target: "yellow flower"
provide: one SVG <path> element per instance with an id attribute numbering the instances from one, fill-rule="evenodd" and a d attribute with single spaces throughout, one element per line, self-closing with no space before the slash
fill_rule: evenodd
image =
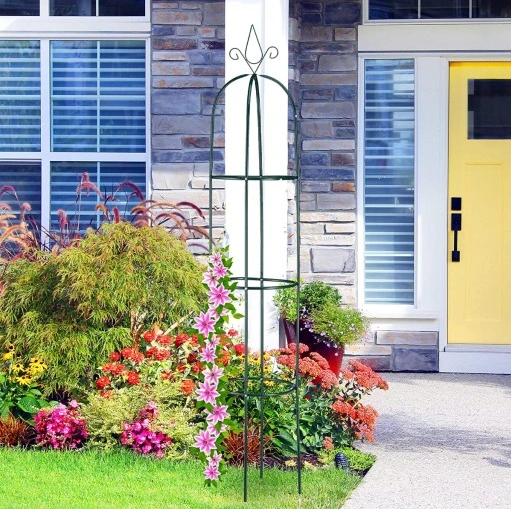
<path id="1" fill-rule="evenodd" d="M 15 349 L 14 343 L 13 345 L 12 343 L 8 345 L 8 350 L 10 351 L 14 351 Z"/>
<path id="2" fill-rule="evenodd" d="M 14 352 L 13 351 L 9 351 L 3 355 L 2 360 L 9 360 L 13 358 L 14 354 Z"/>
<path id="3" fill-rule="evenodd" d="M 23 376 L 17 377 L 16 376 L 15 381 L 22 385 L 30 385 L 28 384 L 32 383 L 32 379 L 26 375 L 21 375 Z"/>
<path id="4" fill-rule="evenodd" d="M 31 358 L 30 361 L 32 363 L 44 364 L 44 362 L 41 358 L 36 356 Z"/>
<path id="5" fill-rule="evenodd" d="M 19 363 L 17 363 L 12 366 L 12 371 L 16 373 L 21 371 L 25 369 L 24 368 L 23 364 Z"/>

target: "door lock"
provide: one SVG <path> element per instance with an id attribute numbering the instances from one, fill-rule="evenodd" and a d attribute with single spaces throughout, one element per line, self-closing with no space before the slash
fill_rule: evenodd
<path id="1" fill-rule="evenodd" d="M 462 216 L 461 212 L 452 212 L 451 215 L 451 229 L 454 233 L 454 248 L 452 252 L 452 262 L 460 262 L 460 252 L 458 249 L 458 233 L 462 228 Z M 451 210 L 461 211 L 461 197 L 452 197 L 451 200 Z"/>

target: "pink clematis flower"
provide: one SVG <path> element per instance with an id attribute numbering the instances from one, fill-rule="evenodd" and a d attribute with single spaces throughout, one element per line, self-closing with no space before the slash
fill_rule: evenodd
<path id="1" fill-rule="evenodd" d="M 209 345 L 204 348 L 204 349 L 200 355 L 200 359 L 204 362 L 209 363 L 213 363 L 217 357 L 216 352 L 215 354 L 216 347 L 211 347 L 213 346 Z"/>
<path id="2" fill-rule="evenodd" d="M 215 331 L 214 326 L 217 320 L 209 311 L 205 313 L 200 312 L 200 316 L 195 318 L 195 324 L 197 329 L 199 333 L 205 336 L 210 335 L 208 334 Z"/>
<path id="3" fill-rule="evenodd" d="M 219 422 L 221 422 L 230 417 L 230 415 L 227 411 L 227 406 L 223 405 L 214 405 L 212 412 L 206 410 L 207 415 L 206 420 L 211 422 L 212 425 L 215 425 Z"/>
<path id="4" fill-rule="evenodd" d="M 221 456 L 216 450 L 212 456 L 208 458 L 209 465 L 213 465 L 217 467 L 218 468 L 220 463 L 222 459 L 222 454 Z"/>
<path id="5" fill-rule="evenodd" d="M 203 275 L 203 279 L 202 281 L 209 286 L 215 286 L 217 283 L 218 282 L 216 277 L 210 272 L 205 272 Z"/>
<path id="6" fill-rule="evenodd" d="M 200 448 L 199 450 L 209 456 L 212 450 L 216 450 L 216 446 L 215 441 L 216 441 L 216 437 L 212 435 L 208 430 L 200 431 L 198 435 L 194 437 L 195 441 L 194 447 Z"/>
<path id="7" fill-rule="evenodd" d="M 217 465 L 209 463 L 205 470 L 203 471 L 204 475 L 207 480 L 218 480 L 219 476 L 220 476 L 220 472 Z"/>
<path id="8" fill-rule="evenodd" d="M 215 265 L 222 264 L 222 257 L 221 253 L 216 252 L 218 253 L 213 253 L 209 258 L 209 263 Z"/>
<path id="9" fill-rule="evenodd" d="M 218 280 L 226 275 L 227 275 L 227 269 L 222 265 L 216 265 L 213 269 L 213 274 Z"/>
<path id="10" fill-rule="evenodd" d="M 199 387 L 196 391 L 198 401 L 203 401 L 209 404 L 214 405 L 217 397 L 219 397 L 219 393 L 217 390 L 217 384 L 211 384 L 207 381 L 199 383 Z"/>
<path id="11" fill-rule="evenodd" d="M 220 340 L 217 335 L 216 337 L 215 335 L 205 342 L 206 344 L 206 346 L 211 345 L 211 347 L 215 348 L 219 345 L 220 341 Z"/>
<path id="12" fill-rule="evenodd" d="M 222 284 L 216 287 L 211 287 L 209 292 L 207 292 L 210 297 L 209 302 L 213 304 L 215 308 L 220 305 L 224 305 L 232 300 L 230 296 L 229 297 L 229 292 Z"/>
<path id="13" fill-rule="evenodd" d="M 219 380 L 223 374 L 224 370 L 224 368 L 219 368 L 215 363 L 212 368 L 207 367 L 204 371 L 204 380 L 209 382 L 211 384 L 218 384 Z"/>

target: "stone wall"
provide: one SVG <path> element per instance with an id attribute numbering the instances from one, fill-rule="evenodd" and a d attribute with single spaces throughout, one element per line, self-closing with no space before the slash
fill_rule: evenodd
<path id="1" fill-rule="evenodd" d="M 152 125 L 152 175 L 153 199 L 172 202 L 191 201 L 207 212 L 209 203 L 208 185 L 210 130 L 210 116 L 214 99 L 224 82 L 225 17 L 224 12 L 224 2 L 203 0 L 172 2 L 160 0 L 152 0 L 152 103 L 151 107 Z M 223 105 L 219 105 L 214 142 L 215 172 L 223 172 L 224 123 L 223 114 Z M 223 198 L 222 182 L 217 180 L 213 195 L 213 204 L 216 208 L 214 226 L 221 228 L 223 221 Z"/>
<path id="2" fill-rule="evenodd" d="M 302 169 L 301 220 L 301 241 L 302 275 L 305 280 L 319 279 L 338 287 L 346 303 L 356 303 L 355 219 L 356 199 L 355 195 L 357 84 L 357 51 L 356 26 L 361 22 L 361 1 L 335 1 L 315 0 L 301 2 L 302 7 L 297 24 L 300 31 L 296 73 L 295 77 L 299 82 L 299 95 L 301 126 L 301 165 Z"/>

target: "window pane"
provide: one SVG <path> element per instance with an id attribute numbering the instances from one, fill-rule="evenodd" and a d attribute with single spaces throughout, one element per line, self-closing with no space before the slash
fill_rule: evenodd
<path id="1" fill-rule="evenodd" d="M 39 228 L 41 220 L 41 166 L 39 162 L 30 163 L 14 162 L 0 162 L 0 187 L 3 191 L 0 197 L 0 203 L 8 205 L 17 218 L 16 220 L 12 220 L 13 224 L 19 221 L 20 209 L 22 204 L 28 203 L 32 209 L 25 214 L 25 221 L 30 222 L 35 221 Z M 5 190 L 3 186 L 12 186 L 16 192 Z"/>
<path id="2" fill-rule="evenodd" d="M 71 224 L 71 228 L 78 230 L 83 234 L 89 226 L 98 227 L 103 217 L 96 209 L 97 204 L 105 203 L 107 196 L 113 196 L 115 200 L 108 200 L 107 207 L 110 211 L 117 206 L 122 216 L 132 219 L 129 215 L 131 208 L 140 202 L 139 198 L 133 194 L 133 188 L 128 185 L 119 187 L 122 183 L 129 182 L 139 188 L 144 197 L 146 193 L 146 172 L 144 163 L 134 163 L 56 162 L 51 164 L 51 232 L 59 232 L 59 210 L 64 210 Z M 85 172 L 88 176 L 88 180 L 102 193 L 100 197 L 95 191 L 83 186 L 78 198 L 77 192 Z"/>
<path id="3" fill-rule="evenodd" d="M 99 16 L 145 16 L 145 0 L 99 0 Z"/>
<path id="4" fill-rule="evenodd" d="M 39 16 L 40 12 L 39 4 L 40 0 L 0 0 L 0 16 Z"/>
<path id="5" fill-rule="evenodd" d="M 511 5 L 509 0 L 473 0 L 473 18 L 511 18 Z"/>
<path id="6" fill-rule="evenodd" d="M 40 106 L 41 102 L 40 93 L 40 47 L 38 41 L 0 41 L 0 151 L 7 152 L 17 152 L 40 151 Z"/>
<path id="7" fill-rule="evenodd" d="M 146 124 L 145 41 L 51 41 L 52 115 L 52 151 L 130 152 L 145 152 L 146 138 L 145 134 Z"/>
<path id="8" fill-rule="evenodd" d="M 50 7 L 50 15 L 61 16 L 96 16 L 96 0 L 51 0 Z"/>
<path id="9" fill-rule="evenodd" d="M 435 19 L 448 18 L 469 18 L 469 0 L 421 0 L 421 18 L 431 18 Z"/>
<path id="10" fill-rule="evenodd" d="M 365 233 L 365 303 L 379 303 L 414 304 L 414 246 L 415 238 L 414 217 L 415 117 L 414 60 L 366 60 L 365 67 L 364 191 Z"/>
<path id="11" fill-rule="evenodd" d="M 369 5 L 369 19 L 373 20 L 384 19 L 418 19 L 418 0 L 370 0 Z"/>
<path id="12" fill-rule="evenodd" d="M 501 79 L 477 79 L 468 81 L 468 139 L 511 139 L 511 80 Z"/>

